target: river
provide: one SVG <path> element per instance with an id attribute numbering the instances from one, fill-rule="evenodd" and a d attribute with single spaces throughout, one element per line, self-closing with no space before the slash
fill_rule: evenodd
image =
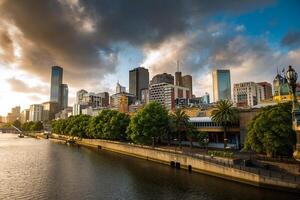
<path id="1" fill-rule="evenodd" d="M 287 200 L 300 199 L 299 195 L 257 188 L 250 186 L 196 173 L 190 173 L 184 170 L 176 170 L 167 166 L 152 162 L 102 150 L 99 151 L 82 147 L 71 146 L 47 140 L 41 140 L 30 138 L 19 138 L 15 135 L 11 134 L 0 134 L 0 199 L 56 199 L 61 200 L 96 199 L 155 200 L 171 199 L 204 200 L 224 200 L 228 199 L 241 200 L 255 199 L 253 200 L 282 199 Z"/>

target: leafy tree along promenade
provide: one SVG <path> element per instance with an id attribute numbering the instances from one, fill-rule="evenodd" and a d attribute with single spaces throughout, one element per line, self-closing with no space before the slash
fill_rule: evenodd
<path id="1" fill-rule="evenodd" d="M 198 141 L 201 146 L 205 147 L 208 136 L 207 133 L 197 131 L 197 129 L 189 124 L 187 115 L 183 111 L 179 109 L 169 115 L 165 108 L 158 103 L 152 102 L 147 105 L 132 117 L 130 117 L 126 114 L 111 110 L 103 110 L 98 116 L 92 117 L 84 115 L 73 116 L 65 120 L 52 121 L 52 132 L 62 134 L 87 138 L 94 138 L 127 141 L 142 144 L 154 144 L 155 141 L 167 140 L 169 144 L 172 139 L 178 139 L 180 144 L 181 139 L 188 139 L 192 148 L 192 141 Z M 262 108 L 258 115 L 250 122 L 248 129 L 248 135 L 245 144 L 245 149 L 254 151 L 258 153 L 265 153 L 270 156 L 277 155 L 291 155 L 293 147 L 295 144 L 295 133 L 292 129 L 291 112 L 291 103 L 285 103 Z M 237 122 L 238 118 L 238 113 L 237 109 L 233 107 L 231 102 L 225 100 L 217 103 L 216 109 L 212 115 L 212 120 L 224 127 L 224 138 L 226 139 L 229 127 Z M 223 145 L 226 149 L 226 144 Z"/>
<path id="2" fill-rule="evenodd" d="M 291 103 L 283 103 L 273 106 L 269 106 L 262 109 L 256 117 L 251 122 L 248 127 L 248 134 L 246 139 L 245 148 L 247 150 L 252 150 L 258 153 L 265 153 L 269 156 L 280 155 L 291 155 L 293 151 L 293 147 L 296 142 L 296 134 L 292 127 L 292 114 L 291 112 L 292 108 Z"/>

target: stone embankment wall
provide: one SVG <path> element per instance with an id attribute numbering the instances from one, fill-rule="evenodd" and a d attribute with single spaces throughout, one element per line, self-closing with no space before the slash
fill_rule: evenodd
<path id="1" fill-rule="evenodd" d="M 165 149 L 157 148 L 153 148 L 148 146 L 144 146 L 119 142 L 96 139 L 83 139 L 75 141 L 77 144 L 87 146 L 94 147 L 99 149 L 103 149 L 120 153 L 153 161 L 163 163 L 169 165 L 173 165 L 176 167 L 184 168 L 189 170 L 211 175 L 222 178 L 248 184 L 255 186 L 274 188 L 293 191 L 300 192 L 300 186 L 298 182 L 291 182 L 271 177 L 267 177 L 263 176 L 253 173 L 225 166 L 200 159 L 194 156 L 185 155 L 174 151 Z"/>

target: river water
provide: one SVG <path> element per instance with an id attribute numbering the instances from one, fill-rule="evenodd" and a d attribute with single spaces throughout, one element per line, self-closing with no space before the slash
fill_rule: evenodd
<path id="1" fill-rule="evenodd" d="M 66 200 L 89 199 L 115 199 L 136 200 L 151 199 L 155 200 L 172 199 L 223 200 L 230 199 L 239 200 L 282 199 L 287 200 L 300 199 L 296 194 L 287 193 L 257 188 L 196 173 L 190 173 L 184 170 L 177 170 L 173 169 L 168 166 L 152 162 L 102 150 L 98 151 L 82 147 L 71 146 L 47 140 L 41 140 L 30 138 L 19 138 L 15 135 L 9 134 L 0 134 L 0 199 L 53 199 Z"/>

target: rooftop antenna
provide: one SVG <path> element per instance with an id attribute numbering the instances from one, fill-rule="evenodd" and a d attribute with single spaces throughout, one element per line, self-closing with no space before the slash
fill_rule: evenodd
<path id="1" fill-rule="evenodd" d="M 177 72 L 179 72 L 179 60 L 177 60 Z"/>

